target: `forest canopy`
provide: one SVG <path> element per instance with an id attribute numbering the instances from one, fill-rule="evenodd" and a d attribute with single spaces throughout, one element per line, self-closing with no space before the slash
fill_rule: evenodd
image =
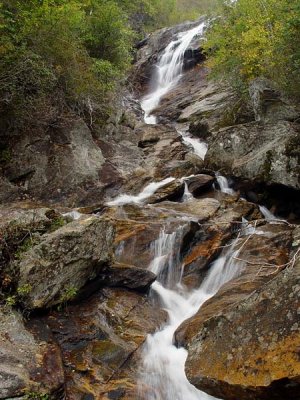
<path id="1" fill-rule="evenodd" d="M 234 2 L 230 1 L 222 1 L 219 16 L 215 19 L 207 33 L 207 41 L 204 46 L 209 56 L 209 65 L 212 69 L 212 74 L 219 78 L 224 78 L 240 90 L 246 90 L 247 84 L 253 78 L 263 76 L 272 80 L 277 83 L 279 87 L 285 90 L 292 95 L 300 97 L 300 0 L 239 0 Z"/>

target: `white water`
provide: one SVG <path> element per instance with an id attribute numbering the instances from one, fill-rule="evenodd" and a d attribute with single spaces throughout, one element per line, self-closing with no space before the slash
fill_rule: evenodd
<path id="1" fill-rule="evenodd" d="M 73 210 L 73 211 L 62 214 L 64 218 L 65 217 L 68 217 L 72 219 L 72 220 L 76 220 L 80 219 L 80 217 L 84 214 L 82 214 L 75 210 Z"/>
<path id="2" fill-rule="evenodd" d="M 192 193 L 189 190 L 187 182 L 184 182 L 184 193 L 182 199 L 183 202 L 185 202 L 193 199 L 194 198 Z"/>
<path id="3" fill-rule="evenodd" d="M 208 149 L 208 145 L 204 142 L 197 138 L 190 136 L 188 131 L 188 127 L 180 128 L 179 129 L 179 125 L 178 124 L 177 131 L 181 135 L 184 143 L 189 146 L 190 145 L 193 149 L 195 154 L 203 160 L 204 160 L 206 154 Z"/>
<path id="4" fill-rule="evenodd" d="M 220 187 L 221 192 L 228 194 L 233 195 L 235 194 L 234 190 L 229 187 L 229 184 L 227 178 L 218 174 L 216 174 L 216 178 L 218 183 Z"/>
<path id="5" fill-rule="evenodd" d="M 224 251 L 218 259 L 212 265 L 207 275 L 199 289 L 189 292 L 181 283 L 182 267 L 179 261 L 179 250 L 176 244 L 179 233 L 166 234 L 163 230 L 154 246 L 155 252 L 154 259 L 150 266 L 150 270 L 158 274 L 158 280 L 152 284 L 152 295 L 157 296 L 161 305 L 168 313 L 168 321 L 157 333 L 148 336 L 145 344 L 143 362 L 140 373 L 138 399 L 143 400 L 208 400 L 214 398 L 198 390 L 188 382 L 185 373 L 184 367 L 188 352 L 182 348 L 178 348 L 173 345 L 173 335 L 182 322 L 194 315 L 205 301 L 214 295 L 224 283 L 239 275 L 242 270 L 243 266 L 234 259 L 238 253 L 236 247 L 238 240 L 234 241 L 230 248 Z"/>
<path id="6" fill-rule="evenodd" d="M 141 106 L 145 113 L 145 122 L 149 124 L 156 124 L 156 117 L 150 114 L 158 105 L 162 97 L 173 87 L 177 84 L 182 74 L 184 59 L 184 53 L 193 39 L 197 35 L 202 35 L 205 28 L 205 24 L 203 21 L 200 25 L 188 31 L 178 34 L 178 38 L 169 44 L 164 51 L 156 67 L 156 73 L 154 77 L 154 89 L 146 96 L 141 100 Z"/>
<path id="7" fill-rule="evenodd" d="M 278 218 L 269 210 L 264 206 L 261 206 L 260 204 L 259 208 L 262 214 L 268 222 L 275 221 L 277 220 L 278 222 Z"/>
<path id="8" fill-rule="evenodd" d="M 171 177 L 170 177 L 158 182 L 152 182 L 143 189 L 141 193 L 135 196 L 133 195 L 129 195 L 125 194 L 119 196 L 113 200 L 107 203 L 108 206 L 118 206 L 132 203 L 139 204 L 143 203 L 143 202 L 154 194 L 158 189 L 171 182 L 175 180 L 175 178 Z"/>
<path id="9" fill-rule="evenodd" d="M 208 149 L 208 145 L 204 142 L 203 142 L 196 138 L 186 135 L 187 136 L 182 136 L 185 143 L 189 144 L 193 147 L 195 154 L 201 158 L 203 161 L 204 159 Z"/>

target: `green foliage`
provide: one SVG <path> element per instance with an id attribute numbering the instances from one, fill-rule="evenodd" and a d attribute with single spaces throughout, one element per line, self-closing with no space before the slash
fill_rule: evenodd
<path id="1" fill-rule="evenodd" d="M 48 400 L 50 399 L 50 395 L 47 393 L 42 393 L 30 391 L 27 391 L 24 396 L 23 398 L 26 400 Z"/>
<path id="2" fill-rule="evenodd" d="M 24 253 L 28 251 L 32 248 L 35 243 L 34 239 L 30 236 L 30 237 L 25 238 L 19 246 L 16 252 L 15 253 L 15 258 L 20 260 L 21 259 L 22 259 Z"/>
<path id="3" fill-rule="evenodd" d="M 118 81 L 123 77 L 131 62 L 130 54 L 133 35 L 129 25 L 127 16 L 122 10 L 117 1 L 97 0 L 32 0 L 24 2 L 13 1 L 0 1 L 0 119 L 4 120 L 8 129 L 12 127 L 18 131 L 38 126 L 43 129 L 60 126 L 64 115 L 71 110 L 77 113 L 83 112 L 87 104 L 98 103 L 105 110 L 108 97 Z"/>
<path id="4" fill-rule="evenodd" d="M 204 46 L 210 55 L 209 63 L 215 76 L 222 77 L 230 81 L 240 90 L 245 89 L 248 82 L 255 77 L 264 76 L 273 80 L 280 86 L 295 95 L 300 96 L 300 79 L 299 75 L 300 59 L 300 5 L 298 0 L 240 0 L 234 3 L 223 1 L 222 16 L 215 21 L 208 33 L 208 39 Z"/>
<path id="5" fill-rule="evenodd" d="M 65 225 L 66 223 L 65 219 L 62 217 L 60 216 L 56 218 L 52 221 L 50 226 L 49 229 L 50 232 L 53 232 L 58 229 Z"/>
<path id="6" fill-rule="evenodd" d="M 61 303 L 69 301 L 75 298 L 78 293 L 78 289 L 77 288 L 73 286 L 69 286 L 62 295 L 60 299 Z"/>

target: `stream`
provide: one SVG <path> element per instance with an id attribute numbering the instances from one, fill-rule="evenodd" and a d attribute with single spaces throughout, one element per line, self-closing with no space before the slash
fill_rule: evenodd
<path id="1" fill-rule="evenodd" d="M 234 240 L 230 246 L 222 252 L 220 257 L 214 262 L 201 285 L 197 290 L 189 290 L 181 282 L 183 268 L 180 261 L 180 249 L 178 245 L 182 240 L 184 228 L 168 234 L 165 229 L 162 229 L 158 238 L 153 244 L 153 259 L 148 268 L 157 275 L 157 279 L 151 286 L 150 296 L 159 306 L 167 311 L 168 321 L 154 334 L 148 336 L 143 350 L 142 364 L 140 368 L 138 380 L 138 399 L 143 400 L 208 400 L 214 398 L 198 390 L 187 380 L 184 369 L 187 353 L 186 349 L 174 347 L 173 342 L 173 336 L 177 328 L 187 319 L 193 316 L 199 309 L 203 303 L 215 294 L 224 283 L 240 274 L 242 267 L 234 258 L 237 254 L 237 247 L 238 239 Z M 184 54 L 191 41 L 197 36 L 201 37 L 205 29 L 205 24 L 203 21 L 200 25 L 186 32 L 180 33 L 166 48 L 157 64 L 155 73 L 152 79 L 152 91 L 141 100 L 141 105 L 145 113 L 145 123 L 150 124 L 156 124 L 156 118 L 151 113 L 159 104 L 161 98 L 172 88 L 177 84 L 181 77 L 183 69 Z M 152 182 L 138 196 L 122 195 L 113 200 L 109 205 L 123 205 L 129 203 L 147 203 L 147 199 L 160 187 L 175 179 L 171 177 L 159 182 Z M 195 154 L 203 160 L 207 150 L 207 144 L 190 136 L 186 127 L 178 127 L 177 131 L 181 134 L 185 144 L 192 147 Z M 224 177 L 218 177 L 218 182 L 221 190 L 231 194 L 227 181 Z M 188 192 L 187 185 L 182 201 L 188 201 L 193 196 Z"/>
<path id="2" fill-rule="evenodd" d="M 142 400 L 211 400 L 215 398 L 195 388 L 188 380 L 185 374 L 185 363 L 189 352 L 183 348 L 179 348 L 174 345 L 174 334 L 182 323 L 197 313 L 200 307 L 210 298 L 215 295 L 224 284 L 232 279 L 237 277 L 243 272 L 244 262 L 238 261 L 238 254 L 241 249 L 241 237 L 256 232 L 256 228 L 249 226 L 247 220 L 243 219 L 242 229 L 237 237 L 229 245 L 225 246 L 220 255 L 211 265 L 200 286 L 195 289 L 190 289 L 182 283 L 183 267 L 180 255 L 180 249 L 184 236 L 186 219 L 182 219 L 183 225 L 174 232 L 171 228 L 170 221 L 166 220 L 160 231 L 158 238 L 152 243 L 152 260 L 147 268 L 157 276 L 156 281 L 152 284 L 149 295 L 152 302 L 166 311 L 168 316 L 167 321 L 153 334 L 148 335 L 142 351 L 142 355 L 138 372 L 137 399 Z M 157 63 L 151 83 L 152 91 L 140 100 L 144 113 L 145 124 L 155 125 L 158 121 L 152 113 L 159 104 L 161 99 L 179 82 L 183 73 L 184 54 L 193 39 L 203 37 L 206 23 L 202 23 L 188 31 L 179 33 L 176 38 L 166 47 Z M 121 206 L 128 204 L 146 205 L 148 199 L 159 189 L 176 179 L 169 177 L 161 181 L 149 183 L 138 195 L 122 194 L 108 203 L 109 206 Z M 189 134 L 187 126 L 177 124 L 176 128 L 186 146 L 191 148 L 196 155 L 203 160 L 207 151 L 207 144 Z M 236 194 L 225 177 L 216 173 L 217 189 L 228 195 Z M 193 196 L 189 191 L 186 181 L 188 177 L 180 178 L 185 184 L 185 189 L 181 202 L 187 202 L 193 200 Z M 261 211 L 267 220 L 276 219 L 270 211 L 261 206 Z"/>

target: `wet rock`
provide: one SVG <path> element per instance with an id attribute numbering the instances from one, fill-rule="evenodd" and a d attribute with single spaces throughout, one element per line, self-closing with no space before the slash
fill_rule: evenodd
<path id="1" fill-rule="evenodd" d="M 185 180 L 187 184 L 189 191 L 194 195 L 192 196 L 196 197 L 202 194 L 211 188 L 213 184 L 215 179 L 211 176 L 210 175 L 200 174 L 201 175 L 196 175 Z"/>
<path id="2" fill-rule="evenodd" d="M 209 141 L 209 148 L 205 159 L 205 163 L 207 167 L 217 170 L 222 170 L 228 175 L 246 178 L 262 182 L 274 183 L 290 186 L 296 189 L 300 188 L 299 154 L 300 154 L 299 133 L 296 126 L 288 122 L 283 122 L 264 124 L 253 122 L 253 123 L 225 128 L 216 133 Z"/>
<path id="3" fill-rule="evenodd" d="M 228 243 L 242 228 L 242 218 L 244 217 L 250 220 L 254 219 L 260 216 L 257 207 L 253 204 L 241 201 L 237 201 L 227 202 L 220 199 L 219 208 L 206 220 L 200 220 L 200 225 L 197 231 L 191 239 L 190 246 L 183 259 L 183 281 L 188 287 L 193 288 L 199 287 L 206 273 L 207 269 L 210 265 L 220 254 L 224 245 L 228 245 Z M 205 203 L 202 203 L 205 210 L 206 208 Z M 210 199 L 202 199 L 201 201 Z"/>
<path id="4" fill-rule="evenodd" d="M 104 268 L 102 280 L 102 285 L 110 287 L 120 287 L 141 292 L 147 292 L 152 284 L 156 279 L 156 275 L 150 271 L 142 268 L 138 268 L 134 266 L 125 264 L 118 263 L 114 263 L 110 267 Z"/>
<path id="5" fill-rule="evenodd" d="M 161 187 L 147 200 L 148 204 L 152 204 L 161 202 L 166 200 L 177 201 L 175 200 L 180 200 L 183 195 L 184 191 L 184 184 L 180 179 L 179 181 L 178 179 L 168 183 Z"/>
<path id="6" fill-rule="evenodd" d="M 137 293 L 120 289 L 103 289 L 102 291 L 92 296 L 89 300 L 77 305 L 68 305 L 68 312 L 52 312 L 46 320 L 53 332 L 61 348 L 65 367 L 66 381 L 66 392 L 69 399 L 82 399 L 84 395 L 93 398 L 110 399 L 118 394 L 122 393 L 122 398 L 136 398 L 136 379 L 137 363 L 140 357 L 138 354 L 147 334 L 154 332 L 160 324 L 166 320 L 166 313 L 158 309 L 143 296 Z"/>
<path id="7" fill-rule="evenodd" d="M 216 213 L 220 206 L 220 204 L 218 200 L 211 198 L 206 198 L 202 199 L 192 199 L 190 202 L 182 203 L 163 202 L 155 206 L 165 210 L 169 210 L 174 213 L 177 213 L 177 215 L 194 217 L 199 222 L 208 220 L 211 217 Z"/>
<path id="8" fill-rule="evenodd" d="M 73 299 L 87 282 L 96 278 L 101 272 L 102 267 L 109 262 L 113 248 L 114 229 L 110 221 L 96 217 L 88 217 L 73 222 L 44 237 L 38 245 L 34 246 L 23 254 L 19 262 L 15 261 L 15 269 L 19 277 L 18 282 L 18 288 L 26 287 L 30 288 L 22 297 L 23 304 L 29 309 L 40 308 L 46 308 Z"/>
<path id="9" fill-rule="evenodd" d="M 256 233 L 244 238 L 238 246 L 240 250 L 236 258 L 242 268 L 241 276 L 224 285 L 217 294 L 205 303 L 196 315 L 182 325 L 176 332 L 177 343 L 185 345 L 188 349 L 189 354 L 186 365 L 186 372 L 191 383 L 217 397 L 228 399 L 263 399 L 272 398 L 276 399 L 289 398 L 294 399 L 293 393 L 297 393 L 299 382 L 299 365 L 296 361 L 297 346 L 299 346 L 300 331 L 295 330 L 296 312 L 297 281 L 299 276 L 299 265 L 293 269 L 293 265 L 284 270 L 291 256 L 292 228 L 284 225 L 268 225 L 257 228 Z"/>
<path id="10" fill-rule="evenodd" d="M 64 378 L 64 374 L 60 351 L 49 330 L 46 326 L 41 328 L 41 324 L 27 328 L 24 323 L 22 316 L 8 307 L 0 309 L 0 399 L 20 397 L 30 393 L 37 393 L 41 396 L 44 395 L 48 397 L 55 393 L 63 392 Z"/>

